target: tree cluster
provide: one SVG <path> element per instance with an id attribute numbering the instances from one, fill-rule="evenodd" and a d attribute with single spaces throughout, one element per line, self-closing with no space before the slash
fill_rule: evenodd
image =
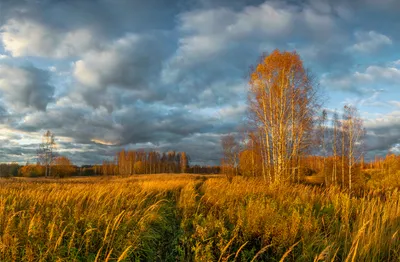
<path id="1" fill-rule="evenodd" d="M 265 180 L 271 182 L 284 182 L 294 178 L 301 165 L 301 157 L 311 145 L 311 140 L 314 124 L 314 116 L 319 107 L 317 99 L 317 93 L 312 78 L 304 67 L 299 55 L 295 52 L 282 52 L 275 50 L 270 55 L 262 57 L 260 62 L 253 70 L 250 75 L 248 100 L 249 106 L 249 125 L 252 129 L 252 138 L 256 139 L 261 150 L 262 174 Z"/>
<path id="2" fill-rule="evenodd" d="M 26 164 L 26 165 L 20 168 L 19 171 L 19 176 L 28 177 L 38 177 L 45 176 L 46 174 L 46 167 L 42 165 L 38 164 Z"/>
<path id="3" fill-rule="evenodd" d="M 223 159 L 221 161 L 221 172 L 225 174 L 230 178 L 239 174 L 251 177 L 261 177 L 266 181 L 272 183 L 282 183 L 290 181 L 300 181 L 304 176 L 319 173 L 323 175 L 325 184 L 336 184 L 351 189 L 360 163 L 363 158 L 362 144 L 364 132 L 362 121 L 355 107 L 346 105 L 343 109 L 343 114 L 340 120 L 337 113 L 333 114 L 331 123 L 328 123 L 328 114 L 324 109 L 319 116 L 321 106 L 319 102 L 318 90 L 311 75 L 304 67 L 300 56 L 295 52 L 282 52 L 275 50 L 269 55 L 262 56 L 259 63 L 250 73 L 248 99 L 248 123 L 245 137 L 240 141 L 233 135 L 228 135 L 222 138 Z M 316 170 L 307 166 L 314 152 L 323 168 Z"/>
<path id="4" fill-rule="evenodd" d="M 323 167 L 322 171 L 324 178 L 324 183 L 327 185 L 333 184 L 348 188 L 351 190 L 353 185 L 360 177 L 360 172 L 364 159 L 363 140 L 365 133 L 362 120 L 358 113 L 357 109 L 353 106 L 345 105 L 343 108 L 343 113 L 341 119 L 335 111 L 333 114 L 330 130 L 326 128 L 326 117 L 327 113 L 323 111 L 320 127 L 320 133 L 318 137 L 320 138 L 320 146 L 322 150 L 321 154 L 323 157 Z"/>
<path id="5" fill-rule="evenodd" d="M 101 167 L 100 173 L 104 175 L 121 175 L 125 176 L 139 174 L 173 173 L 187 173 L 189 166 L 189 156 L 184 152 L 179 152 L 171 151 L 162 153 L 154 151 L 147 152 L 145 151 L 127 151 L 123 150 L 117 154 L 113 161 L 104 161 Z"/>

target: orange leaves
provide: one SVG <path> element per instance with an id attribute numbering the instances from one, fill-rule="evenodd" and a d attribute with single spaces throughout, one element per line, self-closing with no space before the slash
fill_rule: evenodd
<path id="1" fill-rule="evenodd" d="M 267 176 L 270 181 L 274 180 L 276 181 L 285 180 L 290 177 L 294 178 L 299 165 L 299 156 L 302 155 L 310 144 L 310 138 L 314 123 L 313 118 L 318 107 L 316 92 L 300 57 L 296 52 L 282 52 L 277 49 L 270 54 L 261 58 L 260 62 L 250 74 L 249 84 L 250 86 L 248 99 L 250 115 L 254 130 L 260 133 L 260 142 L 262 150 L 264 170 L 267 170 Z M 270 172 L 273 168 L 274 172 Z"/>
<path id="2" fill-rule="evenodd" d="M 45 167 L 40 165 L 26 165 L 22 167 L 19 170 L 20 175 L 24 176 L 25 177 L 33 177 L 44 176 L 45 174 Z"/>
<path id="3" fill-rule="evenodd" d="M 72 163 L 68 158 L 63 156 L 60 156 L 56 158 L 54 162 L 55 165 L 72 165 Z"/>
<path id="4" fill-rule="evenodd" d="M 240 172 L 243 176 L 249 177 L 253 176 L 260 176 L 262 172 L 262 168 L 261 164 L 262 162 L 262 158 L 260 153 L 261 152 L 253 149 L 248 149 L 243 151 L 242 151 L 239 156 L 239 160 Z"/>
<path id="5" fill-rule="evenodd" d="M 72 164 L 72 163 L 68 158 L 63 156 L 60 156 L 55 159 L 54 164 L 53 170 L 54 176 L 59 177 L 66 177 L 74 175 L 76 173 L 76 169 Z"/>
<path id="6" fill-rule="evenodd" d="M 308 81 L 307 77 L 305 77 L 306 73 L 301 59 L 299 55 L 295 52 L 281 52 L 276 48 L 270 55 L 262 57 L 261 62 L 256 66 L 255 70 L 251 73 L 250 78 L 250 85 L 258 84 L 265 85 L 265 84 L 270 85 L 275 91 L 279 91 L 283 88 L 292 85 Z"/>

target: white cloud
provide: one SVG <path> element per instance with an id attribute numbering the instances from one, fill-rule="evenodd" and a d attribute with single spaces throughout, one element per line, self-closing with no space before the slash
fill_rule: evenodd
<path id="1" fill-rule="evenodd" d="M 370 129 L 378 128 L 382 128 L 382 129 L 386 128 L 390 128 L 396 126 L 400 126 L 400 111 L 393 111 L 386 114 L 381 114 L 374 119 L 369 119 L 365 121 L 365 124 L 366 128 L 372 128 Z"/>
<path id="2" fill-rule="evenodd" d="M 323 75 L 321 79 L 321 84 L 332 89 L 340 90 L 351 91 L 358 93 L 362 93 L 363 87 L 368 86 L 387 84 L 400 84 L 400 69 L 389 65 L 385 67 L 383 66 L 371 65 L 366 68 L 364 72 L 357 71 L 353 73 L 346 75 L 337 77 L 327 74 Z"/>
<path id="3" fill-rule="evenodd" d="M 400 101 L 391 100 L 393 101 L 388 101 L 388 103 L 398 108 L 400 108 Z"/>
<path id="4" fill-rule="evenodd" d="M 356 80 L 360 80 L 360 82 L 375 81 L 384 80 L 391 83 L 400 83 L 400 69 L 394 67 L 370 66 L 364 71 L 366 72 L 362 73 L 356 72 L 354 75 Z"/>
<path id="5" fill-rule="evenodd" d="M 388 45 L 392 45 L 392 40 L 387 36 L 383 34 L 378 33 L 374 31 L 365 32 L 361 31 L 357 31 L 359 32 L 355 32 L 355 37 L 357 41 L 358 42 L 349 49 L 354 51 L 368 53 L 373 52 L 378 50 L 384 46 Z"/>
<path id="6" fill-rule="evenodd" d="M 388 103 L 382 101 L 380 97 L 381 93 L 382 93 L 386 90 L 367 89 L 364 89 L 363 92 L 366 97 L 362 98 L 363 97 L 350 98 L 346 98 L 343 104 L 348 104 L 358 106 L 369 106 L 380 107 L 380 108 L 389 106 L 388 105 Z"/>
<path id="7" fill-rule="evenodd" d="M 400 60 L 396 60 L 398 61 L 394 61 L 392 64 L 393 66 L 398 68 L 399 66 L 400 68 Z"/>
<path id="8" fill-rule="evenodd" d="M 162 81 L 167 84 L 174 84 L 186 82 L 190 73 L 190 81 L 196 82 L 199 78 L 200 85 L 208 85 L 215 80 L 215 76 L 219 75 L 220 79 L 229 76 L 235 75 L 239 72 L 244 72 L 250 65 L 254 63 L 258 56 L 265 52 L 269 52 L 278 47 L 283 49 L 288 48 L 287 37 L 296 37 L 312 39 L 316 38 L 325 40 L 327 36 L 331 36 L 336 28 L 334 17 L 331 13 L 323 14 L 306 4 L 301 8 L 298 6 L 276 1 L 267 1 L 257 6 L 248 6 L 238 10 L 227 7 L 203 10 L 205 9 L 196 10 L 183 13 L 178 16 L 178 26 L 180 35 L 178 41 L 179 46 L 174 55 L 167 62 L 162 73 Z"/>
<path id="9" fill-rule="evenodd" d="M 54 66 L 49 66 L 48 69 L 49 71 L 54 73 L 57 72 L 57 68 Z"/>
<path id="10" fill-rule="evenodd" d="M 35 21 L 25 20 L 10 19 L 0 28 L 1 30 L 0 39 L 3 43 L 5 50 L 10 52 L 14 57 L 29 56 L 50 57 L 61 58 L 78 55 L 92 48 L 96 44 L 93 33 L 89 30 L 85 28 L 80 28 L 75 30 L 64 32 Z"/>
<path id="11" fill-rule="evenodd" d="M 184 57 L 185 61 L 192 60 L 201 60 L 208 59 L 218 53 L 223 53 L 233 45 L 239 41 L 245 42 L 258 41 L 260 45 L 267 42 L 272 42 L 285 37 L 291 34 L 297 34 L 295 28 L 299 28 L 304 32 L 314 33 L 318 35 L 322 33 L 328 33 L 335 27 L 335 23 L 332 17 L 328 14 L 319 14 L 313 9 L 306 6 L 301 10 L 294 6 L 282 4 L 275 2 L 266 2 L 258 6 L 249 6 L 240 11 L 235 11 L 227 8 L 223 8 L 208 10 L 200 10 L 188 12 L 181 14 L 179 18 L 180 28 L 183 35 L 179 42 L 180 46 L 176 54 L 180 57 Z"/>

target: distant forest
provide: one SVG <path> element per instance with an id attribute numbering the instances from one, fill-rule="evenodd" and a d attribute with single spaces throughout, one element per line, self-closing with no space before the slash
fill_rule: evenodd
<path id="1" fill-rule="evenodd" d="M 79 166 L 73 165 L 71 161 L 67 158 L 62 156 L 54 156 L 49 167 L 50 171 L 46 174 L 46 161 L 39 161 L 35 164 L 20 165 L 16 163 L 6 164 L 0 164 L 0 177 L 13 177 L 17 176 L 30 177 L 51 176 L 51 177 L 90 176 L 98 175 L 107 176 L 115 176 L 117 175 L 126 176 L 138 174 L 178 173 L 214 174 L 220 173 L 220 166 L 212 166 L 190 165 L 190 157 L 184 152 L 179 152 L 171 151 L 162 153 L 154 151 L 147 152 L 143 150 L 135 151 L 127 151 L 123 150 L 116 155 L 112 161 L 105 161 L 101 164 L 95 165 L 85 165 Z M 57 155 L 55 151 L 52 155 Z"/>

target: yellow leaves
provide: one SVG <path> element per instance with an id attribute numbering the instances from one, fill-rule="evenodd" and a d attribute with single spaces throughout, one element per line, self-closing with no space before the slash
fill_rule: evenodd
<path id="1" fill-rule="evenodd" d="M 282 52 L 278 50 L 274 50 L 270 55 L 262 57 L 260 62 L 251 73 L 249 81 L 250 88 L 248 97 L 251 122 L 256 130 L 260 133 L 259 141 L 263 152 L 261 155 L 265 155 L 262 160 L 263 164 L 263 175 L 265 180 L 272 181 L 280 183 L 294 178 L 296 174 L 295 170 L 299 169 L 299 162 L 300 156 L 304 154 L 306 148 L 310 145 L 310 141 L 311 131 L 314 123 L 313 118 L 318 107 L 316 92 L 304 68 L 300 56 L 295 52 Z"/>
<path id="2" fill-rule="evenodd" d="M 72 176 L 75 172 L 76 174 L 76 169 L 72 164 L 72 163 L 67 157 L 61 156 L 59 158 L 58 156 L 55 160 L 54 166 L 52 168 L 53 171 L 52 172 L 54 176 L 59 177 L 63 177 Z"/>
<path id="3" fill-rule="evenodd" d="M 72 163 L 67 157 L 61 156 L 59 158 L 58 156 L 55 160 L 55 165 L 59 165 L 66 166 L 72 165 Z"/>
<path id="4" fill-rule="evenodd" d="M 243 176 L 259 176 L 261 173 L 261 165 L 262 161 L 260 153 L 260 151 L 248 149 L 241 152 L 239 156 L 239 160 L 240 172 Z"/>
<path id="5" fill-rule="evenodd" d="M 302 61 L 299 55 L 295 52 L 282 52 L 277 49 L 267 56 L 264 56 L 261 61 L 256 67 L 254 71 L 250 74 L 250 85 L 260 79 L 266 80 L 270 83 L 274 83 L 276 89 L 279 85 L 278 83 L 286 81 L 287 83 L 287 79 L 296 77 L 298 74 L 300 81 L 301 79 L 305 80 L 304 76 L 305 72 Z"/>
<path id="6" fill-rule="evenodd" d="M 45 167 L 40 165 L 28 165 L 21 167 L 19 171 L 20 174 L 25 177 L 31 177 L 44 176 L 45 172 Z"/>

